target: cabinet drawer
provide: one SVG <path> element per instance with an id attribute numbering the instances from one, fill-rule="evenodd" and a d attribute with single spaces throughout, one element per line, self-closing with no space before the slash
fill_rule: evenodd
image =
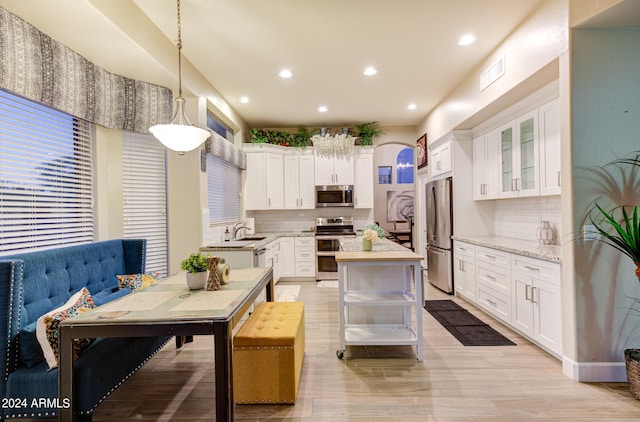
<path id="1" fill-rule="evenodd" d="M 512 271 L 527 275 L 539 279 L 544 280 L 557 286 L 561 286 L 561 271 L 560 264 L 558 264 L 538 259 L 512 254 L 511 259 Z"/>
<path id="2" fill-rule="evenodd" d="M 479 283 L 483 283 L 490 288 L 505 295 L 510 296 L 511 294 L 511 288 L 510 275 L 508 270 L 505 270 L 496 266 L 490 266 L 483 262 L 477 263 L 476 270 L 476 276 Z"/>
<path id="3" fill-rule="evenodd" d="M 489 248 L 482 247 L 478 246 L 476 249 L 476 257 L 478 261 L 489 263 L 493 265 L 508 269 L 510 265 L 510 260 L 509 253 Z"/>
<path id="4" fill-rule="evenodd" d="M 296 262 L 295 269 L 295 277 L 310 277 L 315 278 L 316 273 L 315 266 L 315 262 Z"/>
<path id="5" fill-rule="evenodd" d="M 475 258 L 476 249 L 474 245 L 461 242 L 455 240 L 454 245 L 454 254 L 458 256 L 467 256 L 471 258 Z"/>
<path id="6" fill-rule="evenodd" d="M 494 316 L 510 324 L 511 322 L 511 302 L 510 298 L 494 291 L 494 290 L 480 283 L 477 285 L 477 303 L 484 309 Z"/>
<path id="7" fill-rule="evenodd" d="M 295 240 L 295 246 L 298 247 L 308 247 L 315 248 L 315 237 L 310 236 L 306 236 L 304 237 L 296 237 Z"/>
<path id="8" fill-rule="evenodd" d="M 307 262 L 311 262 L 315 261 L 315 248 L 311 247 L 296 247 L 296 262 L 301 261 Z"/>

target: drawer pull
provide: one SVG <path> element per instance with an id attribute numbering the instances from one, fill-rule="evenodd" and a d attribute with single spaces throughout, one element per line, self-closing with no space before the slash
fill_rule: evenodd
<path id="1" fill-rule="evenodd" d="M 495 260 L 496 258 L 496 256 L 492 255 L 485 254 L 485 257 L 490 259 Z"/>
<path id="2" fill-rule="evenodd" d="M 525 265 L 524 267 L 532 271 L 534 271 L 539 272 L 540 270 L 540 269 L 536 267 L 532 267 L 528 265 Z"/>
<path id="3" fill-rule="evenodd" d="M 488 274 L 484 275 L 486 276 L 486 278 L 490 279 L 488 280 L 496 281 L 496 277 L 492 276 Z"/>
<path id="4" fill-rule="evenodd" d="M 487 298 L 486 300 L 491 306 L 492 304 L 492 306 L 497 308 L 497 304 L 494 300 L 493 302 L 492 300 Z"/>

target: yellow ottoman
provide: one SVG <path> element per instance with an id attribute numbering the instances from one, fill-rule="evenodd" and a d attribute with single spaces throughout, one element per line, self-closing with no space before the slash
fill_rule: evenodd
<path id="1" fill-rule="evenodd" d="M 234 401 L 240 404 L 258 404 L 295 403 L 304 354 L 305 338 L 304 304 L 300 302 L 264 302 L 259 304 L 234 337 L 233 367 Z"/>

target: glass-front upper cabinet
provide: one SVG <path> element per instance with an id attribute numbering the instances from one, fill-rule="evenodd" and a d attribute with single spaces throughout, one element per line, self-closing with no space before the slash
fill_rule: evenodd
<path id="1" fill-rule="evenodd" d="M 538 160 L 538 124 L 537 109 L 499 128 L 501 147 L 501 198 L 539 195 L 538 176 L 539 167 Z"/>

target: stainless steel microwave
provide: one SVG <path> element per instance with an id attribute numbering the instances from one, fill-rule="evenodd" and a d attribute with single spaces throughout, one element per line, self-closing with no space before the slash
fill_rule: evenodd
<path id="1" fill-rule="evenodd" d="M 316 188 L 316 208 L 333 207 L 353 207 L 353 185 L 318 185 Z"/>

